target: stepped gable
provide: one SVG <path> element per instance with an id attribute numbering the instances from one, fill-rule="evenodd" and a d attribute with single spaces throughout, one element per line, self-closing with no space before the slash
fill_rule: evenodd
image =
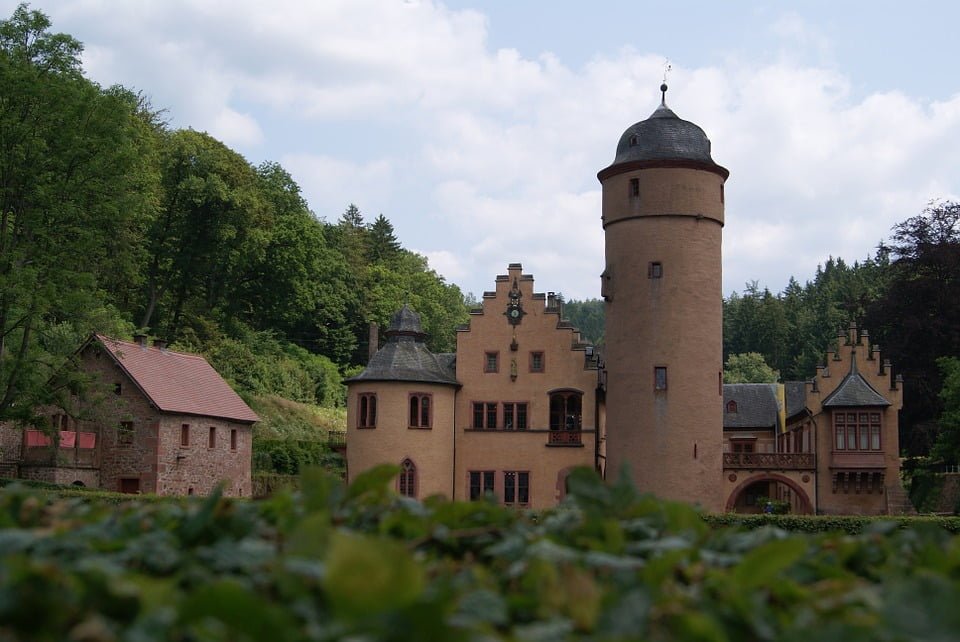
<path id="1" fill-rule="evenodd" d="M 138 342 L 123 341 L 100 335 L 94 335 L 95 340 L 100 344 L 141 391 L 160 411 L 172 413 L 214 417 L 248 423 L 255 423 L 259 418 L 209 363 L 200 355 L 183 353 Z"/>
<path id="2" fill-rule="evenodd" d="M 345 381 L 349 382 L 370 381 L 403 381 L 457 385 L 455 370 L 455 355 L 447 353 L 434 354 L 426 347 L 425 340 L 427 335 L 423 333 L 419 315 L 406 305 L 393 315 L 389 329 L 385 332 L 386 342 L 370 360 L 365 369 L 358 375 Z"/>
<path id="3" fill-rule="evenodd" d="M 867 382 L 858 371 L 855 353 L 851 359 L 851 366 L 850 371 L 839 385 L 823 402 L 823 407 L 862 407 L 891 406 L 890 402 Z"/>

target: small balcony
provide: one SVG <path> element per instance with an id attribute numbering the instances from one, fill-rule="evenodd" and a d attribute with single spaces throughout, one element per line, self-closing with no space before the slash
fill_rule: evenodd
<path id="1" fill-rule="evenodd" d="M 559 446 L 582 446 L 582 430 L 549 430 L 548 445 Z"/>
<path id="2" fill-rule="evenodd" d="M 813 470 L 816 466 L 815 453 L 723 453 L 723 468 L 744 469 L 789 470 Z"/>

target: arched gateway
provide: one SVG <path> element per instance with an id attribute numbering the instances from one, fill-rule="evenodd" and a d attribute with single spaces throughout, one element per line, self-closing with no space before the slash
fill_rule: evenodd
<path id="1" fill-rule="evenodd" d="M 726 511 L 741 513 L 758 513 L 763 512 L 764 500 L 768 498 L 783 501 L 789 501 L 793 514 L 814 514 L 812 503 L 800 483 L 782 474 L 770 473 L 760 473 L 748 477 L 739 484 L 730 494 L 726 503 Z"/>

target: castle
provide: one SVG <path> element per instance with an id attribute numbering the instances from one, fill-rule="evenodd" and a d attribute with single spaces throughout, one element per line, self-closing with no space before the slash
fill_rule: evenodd
<path id="1" fill-rule="evenodd" d="M 565 477 L 574 466 L 591 466 L 604 475 L 628 472 L 639 489 L 667 498 L 695 503 L 710 511 L 756 512 L 774 499 L 798 513 L 888 514 L 908 509 L 899 478 L 898 411 L 902 404 L 902 387 L 865 332 L 851 325 L 811 381 L 780 384 L 723 384 L 721 254 L 726 169 L 712 161 L 710 141 L 699 126 L 681 119 L 666 106 L 664 84 L 661 103 L 650 117 L 631 126 L 621 135 L 613 163 L 599 172 L 606 260 L 600 281 L 606 320 L 603 356 L 562 317 L 562 302 L 551 293 L 538 293 L 520 264 L 511 264 L 458 333 L 455 354 L 433 354 L 426 346 L 418 315 L 406 306 L 394 315 L 384 340 L 363 372 L 348 381 L 347 478 L 382 462 L 399 464 L 397 491 L 420 499 L 437 493 L 454 499 L 475 499 L 490 493 L 505 505 L 539 508 L 556 504 L 566 493 Z M 380 343 L 372 336 L 371 351 Z"/>

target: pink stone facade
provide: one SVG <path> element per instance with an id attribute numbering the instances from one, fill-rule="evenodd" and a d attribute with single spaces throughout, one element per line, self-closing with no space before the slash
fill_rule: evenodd
<path id="1" fill-rule="evenodd" d="M 66 425 L 67 431 L 95 433 L 95 448 L 27 447 L 25 430 L 14 426 L 0 426 L 0 469 L 21 478 L 102 488 L 109 491 L 166 495 L 208 495 L 221 482 L 226 496 L 251 496 L 252 423 L 211 416 L 165 412 L 157 408 L 135 380 L 131 378 L 107 350 L 93 341 L 80 352 L 81 369 L 90 376 L 90 385 L 84 401 L 76 401 L 68 414 L 72 416 Z M 50 414 L 63 414 L 63 410 L 51 409 Z"/>

